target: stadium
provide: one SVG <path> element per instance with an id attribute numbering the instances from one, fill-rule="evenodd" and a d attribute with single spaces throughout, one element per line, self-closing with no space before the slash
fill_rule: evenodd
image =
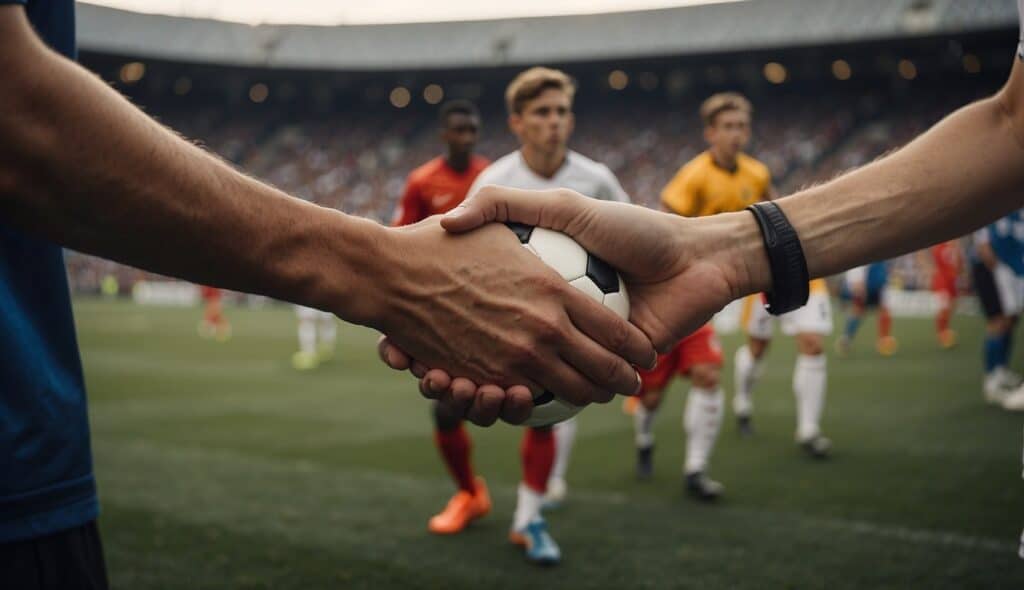
<path id="1" fill-rule="evenodd" d="M 456 535 L 431 535 L 427 522 L 457 491 L 436 449 L 431 411 L 410 375 L 389 370 L 378 358 L 376 330 L 328 319 L 331 353 L 305 363 L 292 304 L 230 291 L 212 313 L 201 286 L 68 249 L 64 253 L 89 404 L 89 427 L 101 508 L 99 524 L 111 587 L 120 588 L 761 588 L 1024 588 L 1020 414 L 986 401 L 987 324 L 970 261 L 977 237 L 954 241 L 958 253 L 949 341 L 937 337 L 934 316 L 946 300 L 932 290 L 937 267 L 928 249 L 888 260 L 887 298 L 892 328 L 867 319 L 857 342 L 847 320 L 857 301 L 841 274 L 827 279 L 833 312 L 822 355 L 828 357 L 827 403 L 820 426 L 834 445 L 823 462 L 794 446 L 794 367 L 806 353 L 798 339 L 775 336 L 757 384 L 755 430 L 746 436 L 727 403 L 710 471 L 728 490 L 711 504 L 688 496 L 684 480 L 687 380 L 672 381 L 652 427 L 659 443 L 651 476 L 637 478 L 634 422 L 619 399 L 581 412 L 564 502 L 543 513 L 563 555 L 556 568 L 536 568 L 507 537 L 520 496 L 520 426 L 470 427 L 474 467 L 488 484 L 494 508 Z M 520 147 L 507 122 L 506 87 L 526 68 L 544 66 L 566 72 L 575 84 L 571 149 L 607 167 L 633 202 L 657 210 L 678 169 L 707 150 L 702 104 L 715 93 L 740 92 L 753 106 L 752 140 L 744 151 L 765 164 L 779 196 L 822 183 L 898 149 L 956 110 L 1000 90 L 1014 65 L 1020 22 L 1014 0 L 742 0 L 601 13 L 378 24 L 245 24 L 190 15 L 149 14 L 83 2 L 77 3 L 78 62 L 151 117 L 247 174 L 307 202 L 389 225 L 413 170 L 446 151 L 439 135 L 439 108 L 453 99 L 469 101 L 480 110 L 476 153 L 494 161 Z M 748 344 L 739 303 L 714 320 L 725 356 L 720 385 L 729 399 L 736 386 L 732 354 Z M 881 345 L 890 330 L 898 349 Z M 1016 353 L 1004 369 L 1022 366 Z"/>

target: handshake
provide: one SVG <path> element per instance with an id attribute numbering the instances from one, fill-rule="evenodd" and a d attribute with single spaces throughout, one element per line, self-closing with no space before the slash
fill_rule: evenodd
<path id="1" fill-rule="evenodd" d="M 595 200 L 568 190 L 532 191 L 487 186 L 448 215 L 398 229 L 399 257 L 407 253 L 406 263 L 429 251 L 430 259 L 398 277 L 391 298 L 393 312 L 381 315 L 380 359 L 395 370 L 410 370 L 420 381 L 420 393 L 479 425 L 492 425 L 498 418 L 517 425 L 529 419 L 536 397 L 549 390 L 569 404 L 607 403 L 617 394 L 635 394 L 640 384 L 635 367 L 652 368 L 658 351 L 664 351 L 708 321 L 712 315 L 734 299 L 769 287 L 768 263 L 757 221 L 748 211 L 698 219 L 680 217 L 627 204 Z M 524 248 L 517 247 L 516 235 L 495 223 L 515 222 L 560 231 L 619 271 L 629 294 L 629 322 L 569 283 Z"/>

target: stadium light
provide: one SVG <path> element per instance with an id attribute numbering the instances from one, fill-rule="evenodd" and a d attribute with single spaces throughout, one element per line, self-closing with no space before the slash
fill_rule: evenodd
<path id="1" fill-rule="evenodd" d="M 608 84 L 610 88 L 617 91 L 625 89 L 628 85 L 629 81 L 628 75 L 622 70 L 614 70 L 608 74 Z"/>
<path id="2" fill-rule="evenodd" d="M 972 74 L 978 74 L 981 70 L 981 62 L 977 55 L 973 54 L 967 54 L 963 56 L 962 61 L 963 67 L 966 72 Z"/>
<path id="3" fill-rule="evenodd" d="M 831 68 L 834 77 L 838 80 L 844 81 L 850 79 L 852 75 L 852 69 L 847 61 L 840 59 L 833 62 Z"/>
<path id="4" fill-rule="evenodd" d="M 763 69 L 763 75 L 771 84 L 781 84 L 785 82 L 788 76 L 787 68 L 778 62 L 768 62 Z"/>
<path id="5" fill-rule="evenodd" d="M 901 59 L 898 65 L 898 71 L 901 77 L 907 80 L 914 80 L 917 76 L 917 69 L 915 64 L 911 61 L 907 59 Z"/>
<path id="6" fill-rule="evenodd" d="M 179 77 L 174 83 L 173 90 L 176 95 L 181 96 L 187 95 L 191 91 L 192 87 L 192 82 L 190 78 L 186 77 Z"/>
<path id="7" fill-rule="evenodd" d="M 423 95 L 424 101 L 432 105 L 440 104 L 444 97 L 444 90 L 439 84 L 430 84 L 424 88 Z"/>
<path id="8" fill-rule="evenodd" d="M 269 95 L 269 89 L 267 85 L 263 83 L 256 83 L 249 88 L 249 97 L 252 102 L 257 104 L 265 102 Z"/>
<path id="9" fill-rule="evenodd" d="M 400 109 L 408 106 L 411 100 L 411 95 L 408 89 L 399 85 L 393 89 L 389 95 L 390 102 L 393 106 Z"/>
<path id="10" fill-rule="evenodd" d="M 119 75 L 120 79 L 123 83 L 130 84 L 136 83 L 144 77 L 146 69 L 145 65 L 140 62 L 130 62 L 123 65 L 120 69 Z"/>

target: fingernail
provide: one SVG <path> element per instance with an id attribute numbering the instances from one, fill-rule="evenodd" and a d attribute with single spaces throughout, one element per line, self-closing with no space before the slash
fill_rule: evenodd
<path id="1" fill-rule="evenodd" d="M 427 388 L 431 391 L 436 391 L 434 384 L 432 380 L 428 378 L 426 381 Z"/>
<path id="2" fill-rule="evenodd" d="M 642 380 L 640 375 L 637 371 L 636 375 L 636 379 L 637 383 L 632 395 L 636 396 L 640 394 L 642 389 Z"/>
<path id="3" fill-rule="evenodd" d="M 656 354 L 654 358 L 654 359 L 651 363 L 647 368 L 647 370 L 654 370 L 657 366 L 658 362 L 658 358 Z"/>
<path id="4" fill-rule="evenodd" d="M 445 213 L 443 217 L 455 217 L 459 215 L 465 209 L 465 205 L 460 205 Z"/>

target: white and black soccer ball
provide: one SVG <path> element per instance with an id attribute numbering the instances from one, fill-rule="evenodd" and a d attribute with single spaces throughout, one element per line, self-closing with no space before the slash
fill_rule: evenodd
<path id="1" fill-rule="evenodd" d="M 624 319 L 628 319 L 630 307 L 625 285 L 618 273 L 608 263 L 588 252 L 568 235 L 552 230 L 515 223 L 507 223 L 508 227 L 514 232 L 523 246 L 537 256 L 573 286 L 608 308 Z M 549 391 L 534 397 L 534 406 L 531 416 L 523 425 L 530 426 L 546 426 L 567 420 L 579 412 L 582 408 L 562 400 Z"/>

